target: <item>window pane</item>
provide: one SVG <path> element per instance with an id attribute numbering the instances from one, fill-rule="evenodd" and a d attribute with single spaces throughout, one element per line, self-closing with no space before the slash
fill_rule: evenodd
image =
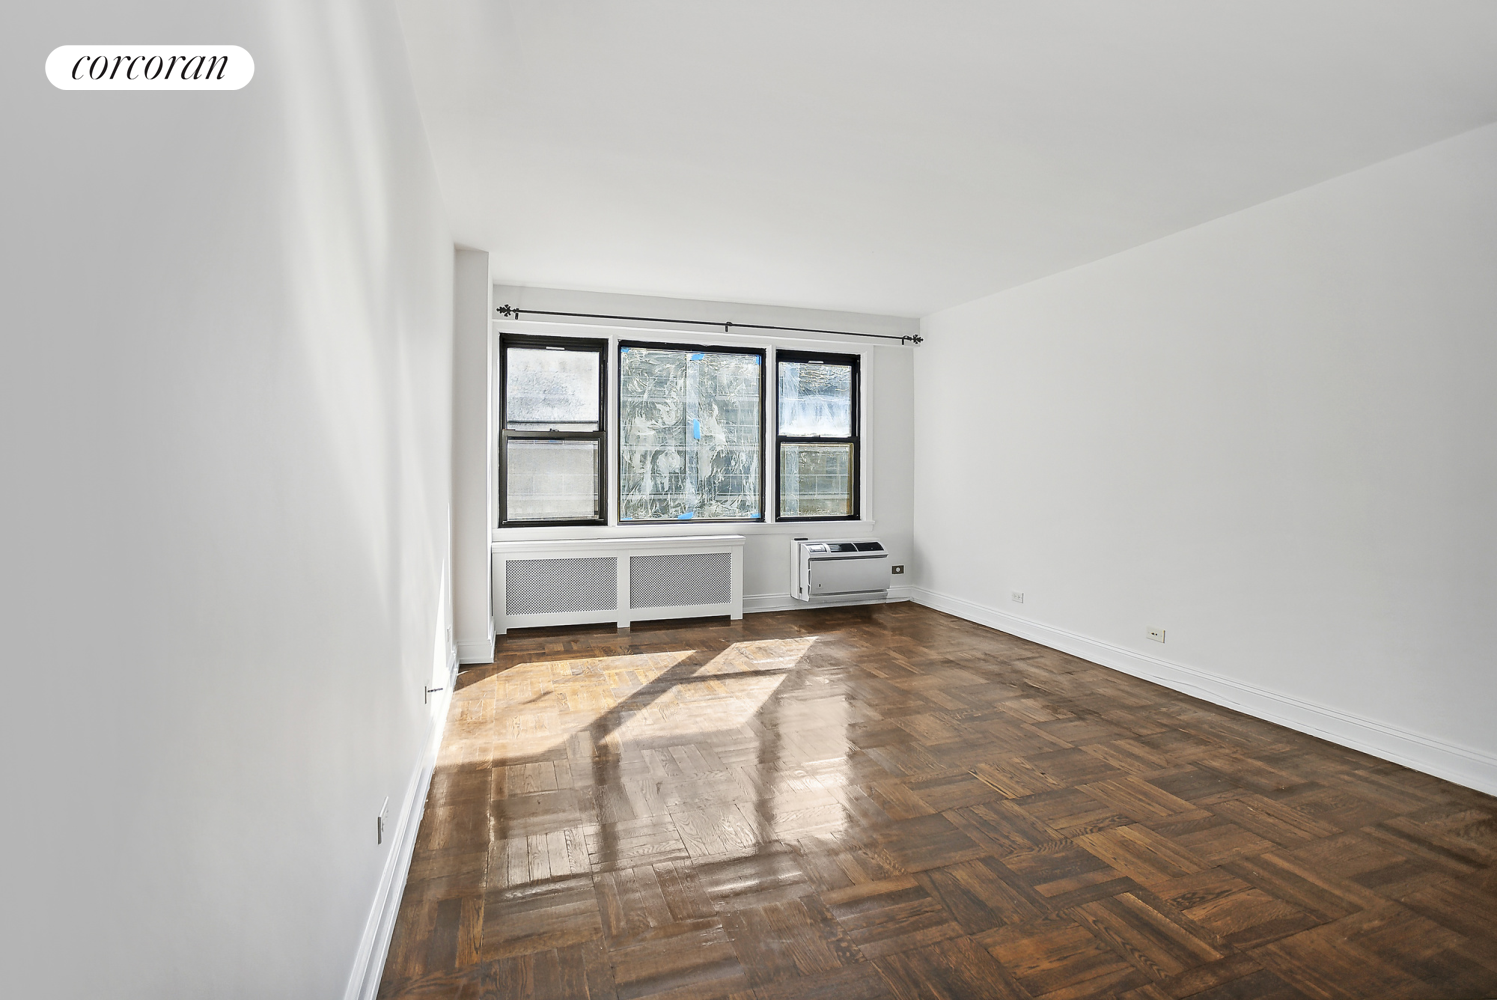
<path id="1" fill-rule="evenodd" d="M 559 430 L 592 431 L 599 429 L 599 353 L 592 351 L 548 350 L 544 348 L 512 347 L 506 350 L 506 427 L 520 430 Z"/>
<path id="2" fill-rule="evenodd" d="M 852 437 L 852 367 L 848 365 L 783 361 L 779 363 L 779 434 L 794 437 Z"/>
<path id="3" fill-rule="evenodd" d="M 780 517 L 849 516 L 853 510 L 851 464 L 853 447 L 851 443 L 825 444 L 781 443 L 779 459 L 780 493 Z"/>
<path id="4" fill-rule="evenodd" d="M 744 519 L 761 517 L 760 483 L 761 451 L 760 405 L 763 367 L 759 356 L 628 347 L 620 350 L 620 520 L 710 519 Z"/>
<path id="5" fill-rule="evenodd" d="M 507 441 L 506 488 L 506 520 L 565 520 L 592 519 L 599 515 L 598 441 L 592 440 L 549 440 L 511 439 Z"/>

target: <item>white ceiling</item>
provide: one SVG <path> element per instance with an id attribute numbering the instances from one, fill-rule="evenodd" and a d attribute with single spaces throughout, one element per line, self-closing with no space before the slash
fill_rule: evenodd
<path id="1" fill-rule="evenodd" d="M 1497 120 L 1497 2 L 1350 0 L 1098 2 L 967 0 L 628 0 L 400 0 L 417 89 L 457 242 L 490 251 L 496 278 L 507 283 L 920 315 L 1087 262 Z"/>

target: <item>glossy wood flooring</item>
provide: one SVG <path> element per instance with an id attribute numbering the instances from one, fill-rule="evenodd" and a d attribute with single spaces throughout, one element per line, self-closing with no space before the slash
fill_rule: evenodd
<path id="1" fill-rule="evenodd" d="M 494 664 L 462 672 L 380 992 L 384 998 L 972 998 L 1440 998 L 1497 997 L 1497 800 L 1219 708 L 914 604 L 754 615 L 742 621 L 554 631 L 504 638 Z"/>

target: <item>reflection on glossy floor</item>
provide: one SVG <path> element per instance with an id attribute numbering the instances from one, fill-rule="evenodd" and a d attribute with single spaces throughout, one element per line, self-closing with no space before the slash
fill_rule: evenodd
<path id="1" fill-rule="evenodd" d="M 1497 997 L 1497 800 L 1275 727 L 914 604 L 748 616 L 743 622 L 563 630 L 503 638 L 495 664 L 462 672 L 386 969 L 381 997 L 520 998 L 984 998 Z"/>

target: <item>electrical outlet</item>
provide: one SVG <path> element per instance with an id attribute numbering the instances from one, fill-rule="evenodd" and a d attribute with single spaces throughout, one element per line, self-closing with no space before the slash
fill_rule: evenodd
<path id="1" fill-rule="evenodd" d="M 376 829 L 376 841 L 377 845 L 382 844 L 385 830 L 385 825 L 389 802 L 388 796 L 386 797 L 377 816 Z"/>
<path id="2" fill-rule="evenodd" d="M 1015 603 L 1024 603 L 1024 596 L 1023 592 L 1011 592 L 1011 601 Z"/>
<path id="3" fill-rule="evenodd" d="M 905 571 L 905 567 L 902 565 L 893 565 L 891 568 L 891 574 L 896 575 L 902 575 Z"/>
<path id="4" fill-rule="evenodd" d="M 1165 643 L 1165 630 L 1161 629 L 1150 629 L 1148 632 L 1148 637 L 1153 640 L 1161 643 Z"/>

